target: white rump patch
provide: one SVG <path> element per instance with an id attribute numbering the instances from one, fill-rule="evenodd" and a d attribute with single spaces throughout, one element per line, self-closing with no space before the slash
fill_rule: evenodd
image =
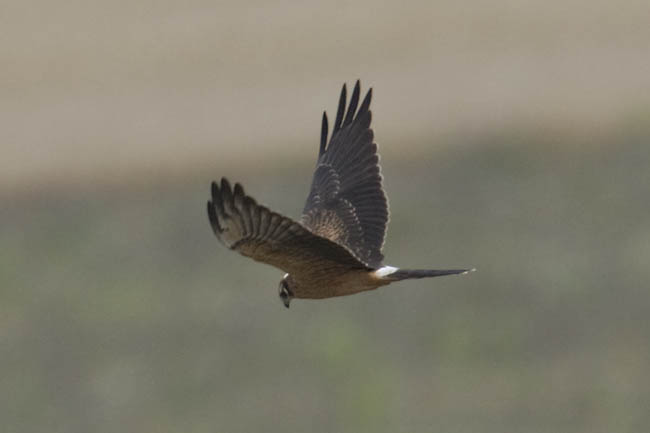
<path id="1" fill-rule="evenodd" d="M 399 269 L 398 268 L 390 266 L 384 266 L 375 271 L 374 274 L 376 277 L 381 278 L 391 274 L 397 271 Z"/>

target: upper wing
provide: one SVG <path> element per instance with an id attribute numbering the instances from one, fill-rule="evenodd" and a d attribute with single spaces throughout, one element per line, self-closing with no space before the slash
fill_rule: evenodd
<path id="1" fill-rule="evenodd" d="M 255 200 L 244 193 L 242 186 L 236 182 L 233 190 L 226 178 L 222 178 L 220 186 L 212 182 L 212 200 L 207 203 L 208 216 L 214 232 L 219 240 L 229 248 L 255 260 L 269 264 L 295 275 L 313 272 L 318 269 L 331 270 L 370 269 L 359 260 L 345 247 L 312 233 L 299 223 L 276 213 L 263 206 L 257 204 Z"/>
<path id="2" fill-rule="evenodd" d="M 381 251 L 384 241 L 388 219 L 388 210 L 387 199 L 383 189 L 376 143 L 373 142 L 373 132 L 370 128 L 371 118 L 370 103 L 373 89 L 369 90 L 357 112 L 361 84 L 357 81 L 346 114 L 346 85 L 342 89 L 337 114 L 331 138 L 327 147 L 328 129 L 327 115 L 323 114 L 320 148 L 319 154 L 310 192 L 303 211 L 302 222 L 315 233 L 347 247 L 364 262 L 375 268 L 379 267 L 383 259 Z"/>

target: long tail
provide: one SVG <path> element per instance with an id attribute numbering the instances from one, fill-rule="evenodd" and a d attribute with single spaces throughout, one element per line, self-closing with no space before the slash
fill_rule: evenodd
<path id="1" fill-rule="evenodd" d="M 439 270 L 427 270 L 405 269 L 400 269 L 389 267 L 384 267 L 376 271 L 376 276 L 393 281 L 398 281 L 408 279 L 415 279 L 435 277 L 448 275 L 465 274 L 475 271 L 477 269 L 461 269 Z"/>

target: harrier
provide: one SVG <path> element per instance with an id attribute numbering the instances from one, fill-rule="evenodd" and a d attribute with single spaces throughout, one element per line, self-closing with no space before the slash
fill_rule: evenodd
<path id="1" fill-rule="evenodd" d="M 346 85 L 342 88 L 336 117 L 328 144 L 328 117 L 323 113 L 319 153 L 311 187 L 300 223 L 258 204 L 237 182 L 233 188 L 227 178 L 222 178 L 220 184 L 212 182 L 211 199 L 207 204 L 209 220 L 216 237 L 227 247 L 257 261 L 271 265 L 287 272 L 279 283 L 279 295 L 287 309 L 293 298 L 318 299 L 349 295 L 378 288 L 400 280 L 468 273 L 472 269 L 428 270 L 401 269 L 382 265 L 383 257 L 382 251 L 388 220 L 388 207 L 386 195 L 383 189 L 377 147 L 373 140 L 370 105 L 372 93 L 370 88 L 359 107 L 360 85 L 357 80 L 346 111 Z"/>

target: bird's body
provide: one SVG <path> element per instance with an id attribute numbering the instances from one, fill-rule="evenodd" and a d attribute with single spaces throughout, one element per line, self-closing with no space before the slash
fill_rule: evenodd
<path id="1" fill-rule="evenodd" d="M 340 272 L 338 270 L 334 273 L 325 269 L 315 269 L 315 272 L 307 272 L 304 274 L 295 275 L 288 274 L 286 277 L 295 297 L 307 299 L 320 299 L 348 295 L 375 289 L 381 286 L 390 284 L 390 280 L 377 276 L 375 271 L 363 269 L 351 269 L 346 271 Z"/>
<path id="2" fill-rule="evenodd" d="M 388 219 L 388 205 L 383 187 L 374 135 L 370 128 L 371 114 L 369 108 L 372 92 L 368 92 L 358 109 L 360 86 L 357 82 L 346 113 L 346 86 L 342 90 L 333 131 L 328 144 L 328 120 L 324 113 L 319 154 L 310 192 L 299 223 L 259 205 L 252 197 L 245 194 L 242 186 L 236 183 L 233 189 L 224 177 L 220 184 L 212 183 L 212 198 L 207 207 L 210 221 L 217 238 L 226 246 L 258 261 L 269 264 L 287 272 L 280 284 L 280 296 L 287 307 L 292 298 L 319 299 L 348 295 L 374 289 L 400 280 L 466 273 L 467 269 L 445 270 L 404 270 L 382 265 L 383 257 L 382 251 Z"/>

